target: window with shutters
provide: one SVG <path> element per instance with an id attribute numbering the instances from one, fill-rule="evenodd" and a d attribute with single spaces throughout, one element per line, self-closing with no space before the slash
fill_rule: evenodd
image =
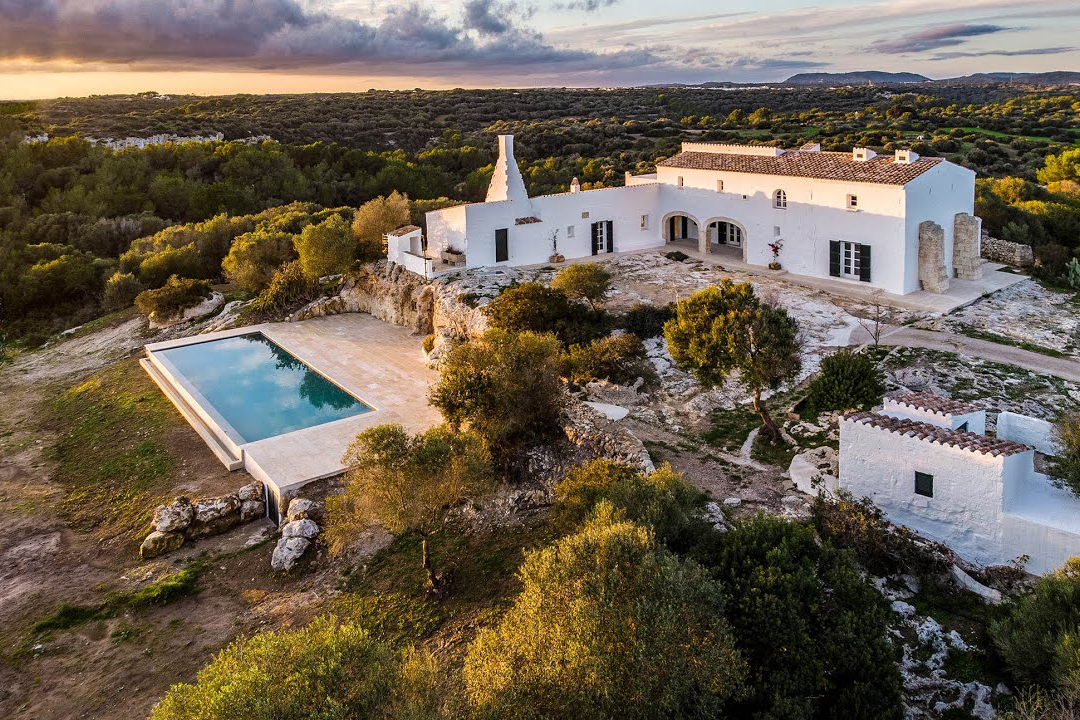
<path id="1" fill-rule="evenodd" d="M 785 190 L 779 189 L 774 192 L 773 200 L 775 209 L 787 209 L 787 196 Z"/>
<path id="2" fill-rule="evenodd" d="M 847 194 L 847 209 L 858 210 L 858 196 L 853 194 Z"/>

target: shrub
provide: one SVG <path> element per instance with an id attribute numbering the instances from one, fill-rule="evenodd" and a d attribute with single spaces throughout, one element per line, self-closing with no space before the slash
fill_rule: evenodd
<path id="1" fill-rule="evenodd" d="M 1057 479 L 1072 490 L 1074 494 L 1080 496 L 1080 411 L 1062 412 L 1054 421 L 1054 437 L 1060 448 L 1059 455 L 1056 459 L 1054 474 Z"/>
<path id="2" fill-rule="evenodd" d="M 117 309 L 131 306 L 135 299 L 143 291 L 143 286 L 132 273 L 122 273 L 117 271 L 106 281 L 103 293 L 103 303 L 107 309 Z"/>
<path id="3" fill-rule="evenodd" d="M 1066 246 L 1056 243 L 1044 243 L 1034 247 L 1035 264 L 1032 271 L 1035 276 L 1051 284 L 1063 284 L 1067 275 L 1069 262 L 1072 258 L 1072 254 Z"/>
<path id="4" fill-rule="evenodd" d="M 269 285 L 277 268 L 295 257 L 294 236 L 288 232 L 260 230 L 241 235 L 235 239 L 228 254 L 223 261 L 222 267 L 226 277 L 247 292 L 258 293 Z"/>
<path id="5" fill-rule="evenodd" d="M 1065 685 L 1080 678 L 1080 658 L 1076 655 L 1080 643 L 1080 558 L 1074 558 L 1059 570 L 1040 579 L 1031 593 L 1013 601 L 1008 605 L 1006 618 L 990 623 L 989 630 L 995 646 L 1014 678 L 1019 682 L 1046 686 Z"/>
<path id="6" fill-rule="evenodd" d="M 323 276 L 345 272 L 352 266 L 357 257 L 358 247 L 356 239 L 346 221 L 339 215 L 334 214 L 319 224 L 305 226 L 294 242 L 302 271 L 310 278 L 317 279 Z"/>
<path id="7" fill-rule="evenodd" d="M 599 335 L 602 330 L 603 316 L 584 305 L 573 301 L 562 291 L 533 282 L 529 282 L 505 290 L 483 309 L 491 327 L 514 333 L 527 332 L 554 334 L 565 345 L 587 342 Z"/>
<path id="8" fill-rule="evenodd" d="M 676 250 L 665 253 L 665 257 L 670 260 L 678 262 L 683 262 L 691 257 L 685 253 L 681 251 Z"/>
<path id="9" fill-rule="evenodd" d="M 140 281 L 151 288 L 161 287 L 171 276 L 194 278 L 202 277 L 201 266 L 202 262 L 194 243 L 177 248 L 168 247 L 149 255 L 142 259 L 138 267 L 138 273 Z"/>
<path id="10" fill-rule="evenodd" d="M 198 673 L 194 684 L 174 684 L 151 712 L 150 720 L 301 720 L 335 720 L 339 718 L 407 717 L 410 706 L 416 706 L 418 688 L 408 680 L 415 661 L 403 663 L 401 657 L 353 622 L 338 624 L 331 618 L 321 618 L 300 629 L 262 632 L 248 639 L 235 640 Z"/>
<path id="11" fill-rule="evenodd" d="M 710 534 L 696 554 L 722 585 L 728 601 L 728 616 L 738 647 L 752 669 L 751 692 L 731 713 L 731 717 L 872 718 L 899 720 L 903 715 L 900 677 L 888 635 L 890 612 L 875 588 L 864 579 L 849 554 L 819 542 L 812 528 L 779 518 L 763 515 L 737 522 L 727 534 Z"/>
<path id="12" fill-rule="evenodd" d="M 659 306 L 643 303 L 634 306 L 619 318 L 618 325 L 626 331 L 634 334 L 643 339 L 658 337 L 663 335 L 664 324 L 674 316 L 674 304 Z"/>
<path id="13" fill-rule="evenodd" d="M 628 720 L 720 716 L 727 701 L 741 691 L 745 669 L 724 620 L 718 587 L 697 564 L 679 559 L 655 543 L 648 529 L 625 521 L 612 521 L 608 505 L 582 531 L 527 556 L 519 572 L 522 591 L 497 626 L 481 630 L 468 648 L 463 673 L 468 699 L 481 718 L 567 720 L 620 717 Z"/>
<path id="14" fill-rule="evenodd" d="M 135 304 L 141 313 L 158 321 L 171 319 L 177 317 L 185 310 L 196 305 L 211 295 L 211 289 L 209 281 L 172 276 L 162 287 L 141 292 L 135 299 Z"/>
<path id="15" fill-rule="evenodd" d="M 648 358 L 642 341 L 635 335 L 627 333 L 595 339 L 588 344 L 571 346 L 567 355 L 567 375 L 570 380 L 576 383 L 605 379 L 611 382 L 622 384 L 632 383 L 639 377 L 643 377 L 648 382 L 655 380 L 655 371 Z"/>
<path id="16" fill-rule="evenodd" d="M 597 459 L 572 468 L 555 487 L 555 502 L 552 512 L 552 522 L 558 530 L 565 533 L 577 531 L 602 501 L 608 502 L 625 519 L 650 527 L 659 541 L 675 550 L 685 549 L 695 531 L 700 530 L 703 523 L 697 516 L 703 496 L 667 463 L 652 473 L 644 473 L 628 465 L 605 459 Z"/>
<path id="17" fill-rule="evenodd" d="M 530 333 L 513 334 L 493 328 L 480 337 L 455 346 L 443 362 L 439 379 L 430 389 L 429 400 L 454 427 L 466 424 L 482 436 L 498 464 L 506 466 L 513 460 L 522 461 L 520 452 L 558 437 L 561 433 L 560 418 L 565 398 L 563 385 L 559 377 L 559 345 L 553 336 Z"/>
<path id="18" fill-rule="evenodd" d="M 844 350 L 823 359 L 820 372 L 810 385 L 806 401 L 807 408 L 816 413 L 835 410 L 868 409 L 881 401 L 886 389 L 884 375 L 874 360 L 865 354 Z"/>
<path id="19" fill-rule="evenodd" d="M 291 308 L 313 298 L 318 288 L 317 281 L 305 275 L 298 260 L 295 260 L 281 267 L 273 276 L 269 285 L 247 306 L 247 312 L 252 318 L 263 319 L 278 317 Z"/>
<path id="20" fill-rule="evenodd" d="M 598 263 L 584 263 L 572 265 L 559 272 L 552 282 L 550 287 L 562 291 L 569 297 L 576 300 L 583 300 L 589 303 L 590 307 L 595 308 L 596 303 L 602 300 L 610 289 L 612 274 Z"/>
<path id="21" fill-rule="evenodd" d="M 368 201 L 356 210 L 352 225 L 352 230 L 358 245 L 358 256 L 361 262 L 369 262 L 385 258 L 387 251 L 385 235 L 389 232 L 410 223 L 410 202 L 408 196 L 394 191 L 388 197 L 381 196 Z"/>

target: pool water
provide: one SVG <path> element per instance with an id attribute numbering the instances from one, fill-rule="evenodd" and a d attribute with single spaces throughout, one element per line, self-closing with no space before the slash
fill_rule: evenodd
<path id="1" fill-rule="evenodd" d="M 372 408 L 354 397 L 260 333 L 243 335 L 155 351 L 160 360 L 172 366 L 173 374 L 186 380 L 231 428 L 222 427 L 237 443 L 247 443 L 369 412 Z"/>

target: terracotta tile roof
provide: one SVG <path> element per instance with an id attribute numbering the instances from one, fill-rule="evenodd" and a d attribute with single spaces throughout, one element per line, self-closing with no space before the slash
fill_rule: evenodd
<path id="1" fill-rule="evenodd" d="M 870 412 L 864 412 L 846 416 L 844 419 L 906 436 L 994 456 L 1008 456 L 1032 450 L 1029 446 L 1007 440 L 1003 440 L 967 431 L 952 430 L 927 423 L 908 419 L 901 419 Z"/>
<path id="2" fill-rule="evenodd" d="M 854 162 L 850 153 L 788 151 L 778 156 L 743 155 L 739 154 L 684 151 L 658 163 L 659 166 L 681 168 L 725 171 L 769 175 L 801 177 L 854 182 L 896 185 L 904 185 L 941 162 L 943 158 L 922 158 L 910 164 L 895 163 L 892 155 L 882 155 L 868 161 Z"/>
<path id="3" fill-rule="evenodd" d="M 393 236 L 402 236 L 422 229 L 417 226 L 413 225 L 407 225 L 398 228 L 386 234 Z"/>
<path id="4" fill-rule="evenodd" d="M 515 219 L 515 225 L 521 225 L 539 223 L 543 221 L 539 218 L 534 216 L 527 217 L 521 217 Z"/>
<path id="5" fill-rule="evenodd" d="M 982 409 L 973 404 L 939 396 L 930 393 L 914 392 L 905 392 L 903 393 L 895 393 L 887 395 L 887 400 L 914 408 L 944 415 L 960 415 L 975 412 Z"/>

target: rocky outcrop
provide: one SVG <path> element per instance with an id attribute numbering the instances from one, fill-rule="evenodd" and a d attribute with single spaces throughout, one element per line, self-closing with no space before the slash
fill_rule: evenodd
<path id="1" fill-rule="evenodd" d="M 310 546 L 310 541 L 301 537 L 292 537 L 290 538 L 282 538 L 274 549 L 271 562 L 272 569 L 276 571 L 287 571 L 291 570 Z"/>
<path id="2" fill-rule="evenodd" d="M 145 538 L 139 553 L 145 559 L 174 551 L 186 542 L 226 532 L 237 525 L 266 517 L 263 484 L 257 480 L 242 487 L 235 493 L 219 497 L 202 499 L 194 503 L 186 497 L 178 497 L 170 504 L 157 507 L 154 512 L 153 524 L 154 530 Z"/>
<path id="3" fill-rule="evenodd" d="M 798 453 L 793 457 L 788 469 L 788 475 L 798 490 L 809 495 L 816 496 L 823 491 L 829 494 L 835 494 L 839 488 L 838 471 L 838 459 L 836 451 L 832 447 L 823 446 Z"/>
<path id="4" fill-rule="evenodd" d="M 292 569 L 318 536 L 320 529 L 314 518 L 322 518 L 322 507 L 312 500 L 297 497 L 291 500 L 286 513 L 286 523 L 281 526 L 281 537 L 272 555 L 271 566 L 273 570 L 286 572 Z"/>
<path id="5" fill-rule="evenodd" d="M 627 430 L 584 403 L 572 399 L 564 411 L 564 432 L 569 441 L 587 454 L 599 458 L 605 458 L 626 463 L 651 473 L 655 468 L 648 452 L 641 441 Z"/>

